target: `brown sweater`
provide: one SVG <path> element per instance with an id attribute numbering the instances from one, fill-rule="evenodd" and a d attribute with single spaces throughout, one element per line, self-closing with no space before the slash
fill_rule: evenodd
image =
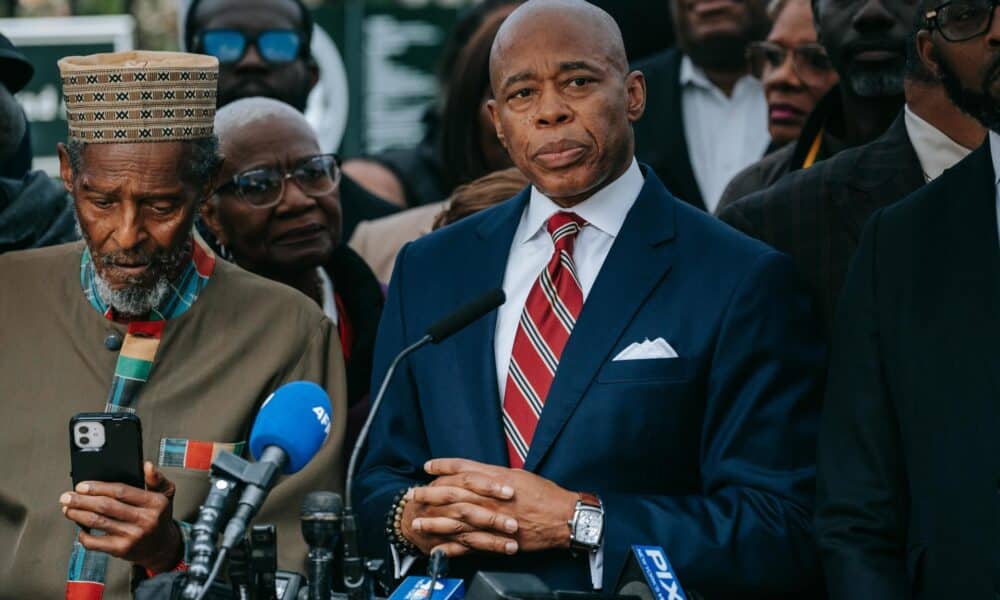
<path id="1" fill-rule="evenodd" d="M 62 598 L 75 525 L 62 516 L 58 497 L 70 489 L 68 421 L 75 413 L 103 411 L 118 353 L 105 348 L 104 339 L 114 331 L 124 338 L 124 328 L 105 319 L 87 301 L 80 287 L 79 265 L 83 244 L 76 243 L 0 256 L 0 421 L 3 425 L 0 452 L 0 598 Z M 277 524 L 280 566 L 302 571 L 306 549 L 298 530 L 298 511 L 303 494 L 314 489 L 342 490 L 342 449 L 346 409 L 344 368 L 337 331 L 314 303 L 293 289 L 266 280 L 219 260 L 211 280 L 191 309 L 167 324 L 150 378 L 137 399 L 146 459 L 156 462 L 163 437 L 216 442 L 246 441 L 259 404 L 284 382 L 303 379 L 317 382 L 330 393 L 334 422 L 327 444 L 305 469 L 278 482 L 256 521 Z M 207 472 L 165 467 L 163 473 L 177 485 L 173 518 L 193 522 L 207 490 Z M 128 598 L 129 564 L 111 558 L 105 599 Z"/>

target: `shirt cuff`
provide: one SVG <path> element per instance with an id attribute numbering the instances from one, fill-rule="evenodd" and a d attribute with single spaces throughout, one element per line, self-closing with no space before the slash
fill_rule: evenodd
<path id="1" fill-rule="evenodd" d="M 389 544 L 391 556 L 393 560 L 394 578 L 398 580 L 405 576 L 412 566 L 416 561 L 418 557 L 414 556 L 409 556 L 401 557 L 394 545 Z"/>
<path id="2" fill-rule="evenodd" d="M 592 585 L 594 590 L 602 590 L 603 570 L 603 542 L 602 540 L 601 547 L 595 552 L 588 553 L 589 563 L 590 568 Z"/>

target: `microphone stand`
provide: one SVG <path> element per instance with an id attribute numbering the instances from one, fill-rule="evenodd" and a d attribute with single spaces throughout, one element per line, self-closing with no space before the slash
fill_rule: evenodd
<path id="1" fill-rule="evenodd" d="M 353 509 L 353 481 L 361 450 L 390 383 L 394 373 L 401 361 L 420 348 L 430 343 L 434 340 L 431 334 L 425 334 L 421 339 L 406 348 L 395 357 L 388 369 L 358 437 L 358 442 L 353 449 L 348 466 L 345 495 L 345 505 L 343 515 L 343 540 L 344 546 L 343 569 L 343 580 L 349 600 L 368 600 L 370 588 L 368 584 L 366 572 L 360 552 L 357 521 Z"/>

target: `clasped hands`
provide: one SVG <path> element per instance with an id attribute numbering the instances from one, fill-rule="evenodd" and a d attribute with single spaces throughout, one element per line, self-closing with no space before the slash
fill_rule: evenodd
<path id="1" fill-rule="evenodd" d="M 139 565 L 156 573 L 170 571 L 179 563 L 183 554 L 183 541 L 178 525 L 172 520 L 172 501 L 176 486 L 163 476 L 150 462 L 145 462 L 144 467 L 145 490 L 118 483 L 96 482 L 80 482 L 74 492 L 63 493 L 60 500 L 64 516 L 84 528 L 79 534 L 79 541 L 88 550 L 100 551 Z M 94 535 L 85 529 L 99 529 L 105 535 Z"/>
<path id="2" fill-rule="evenodd" d="M 452 557 L 478 552 L 512 555 L 518 553 L 570 547 L 570 533 L 568 525 L 574 514 L 578 494 L 564 489 L 552 482 L 527 471 L 500 467 L 463 459 L 433 459 L 424 465 L 425 472 L 436 477 L 429 485 L 410 489 L 401 520 L 401 533 L 426 555 L 439 548 Z"/>

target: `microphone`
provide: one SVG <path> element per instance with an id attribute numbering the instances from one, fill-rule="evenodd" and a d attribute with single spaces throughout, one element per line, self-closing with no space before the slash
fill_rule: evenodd
<path id="1" fill-rule="evenodd" d="M 448 563 L 448 557 L 442 550 L 438 549 L 431 553 L 428 565 L 428 575 L 424 577 L 414 576 L 407 577 L 390 596 L 387 600 L 461 600 L 465 595 L 465 588 L 463 579 L 442 579 L 447 575 Z"/>
<path id="2" fill-rule="evenodd" d="M 619 596 L 634 596 L 641 600 L 687 600 L 689 596 L 693 599 L 701 597 L 696 594 L 684 591 L 663 548 L 658 546 L 632 545 L 627 555 L 626 561 L 614 590 Z"/>
<path id="3" fill-rule="evenodd" d="M 402 350 L 389 365 L 378 392 L 352 451 L 348 467 L 345 494 L 345 506 L 343 518 L 344 545 L 343 572 L 344 585 L 350 600 L 362 600 L 369 594 L 364 590 L 365 578 L 364 567 L 358 544 L 356 519 L 353 512 L 353 482 L 358 459 L 367 439 L 371 426 L 383 400 L 396 369 L 402 360 L 420 348 L 430 343 L 438 344 L 503 304 L 506 298 L 502 289 L 496 288 L 474 299 L 429 327 L 422 338 Z"/>
<path id="4" fill-rule="evenodd" d="M 505 294 L 501 288 L 495 288 L 469 302 L 431 326 L 426 330 L 426 334 L 432 343 L 436 344 L 451 336 L 501 305 L 505 302 Z"/>
<path id="5" fill-rule="evenodd" d="M 236 512 L 225 528 L 221 548 L 227 552 L 244 536 L 248 524 L 256 514 L 276 481 L 279 473 L 292 474 L 303 468 L 321 448 L 331 430 L 331 403 L 324 389 L 313 382 L 298 381 L 283 385 L 265 400 L 259 411 L 250 435 L 249 448 L 257 462 L 249 466 L 244 473 L 246 486 L 239 500 Z"/>
<path id="6" fill-rule="evenodd" d="M 331 565 L 334 557 L 334 553 L 340 534 L 340 522 L 343 509 L 343 501 L 338 494 L 326 491 L 314 491 L 305 496 L 300 511 L 301 530 L 304 539 L 309 547 L 308 558 L 308 600 L 330 600 L 332 596 L 332 580 Z"/>
<path id="7" fill-rule="evenodd" d="M 207 580 L 212 566 L 212 558 L 215 552 L 215 542 L 221 526 L 231 509 L 231 500 L 238 486 L 238 482 L 213 465 L 210 481 L 210 491 L 199 510 L 198 518 L 192 528 L 192 537 L 190 550 L 191 559 L 188 571 L 189 581 L 199 585 Z"/>

